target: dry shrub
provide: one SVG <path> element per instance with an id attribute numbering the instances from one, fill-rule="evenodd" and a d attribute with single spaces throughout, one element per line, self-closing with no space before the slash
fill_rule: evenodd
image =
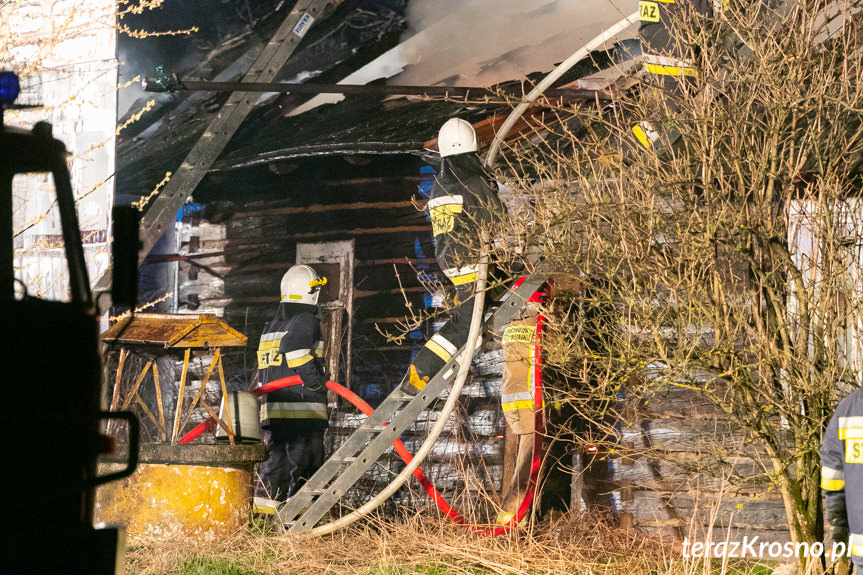
<path id="1" fill-rule="evenodd" d="M 611 529 L 601 518 L 589 516 L 576 520 L 567 517 L 530 526 L 500 537 L 480 537 L 442 518 L 410 513 L 397 519 L 376 517 L 328 537 L 280 534 L 256 528 L 227 540 L 207 542 L 190 539 L 144 545 L 127 551 L 127 571 L 137 575 L 207 573 L 270 575 L 283 574 L 322 574 L 493 573 L 504 574 L 579 573 L 628 574 L 632 573 L 685 574 L 707 571 L 704 565 L 680 558 L 679 552 L 629 532 Z M 753 567 L 734 566 L 733 573 L 749 572 Z M 715 571 L 727 572 L 725 566 Z"/>

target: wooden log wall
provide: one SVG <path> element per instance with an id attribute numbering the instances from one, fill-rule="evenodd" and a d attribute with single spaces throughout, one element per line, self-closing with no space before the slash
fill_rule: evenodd
<path id="1" fill-rule="evenodd" d="M 297 243 L 355 240 L 355 284 L 352 388 L 374 405 L 400 381 L 413 354 L 436 328 L 432 321 L 399 345 L 380 334 L 377 327 L 390 331 L 406 313 L 405 300 L 417 311 L 433 305 L 417 275 L 440 273 L 433 258 L 430 224 L 414 204 L 420 183 L 431 177 L 420 175 L 421 161 L 409 156 L 356 162 L 334 157 L 209 176 L 196 195 L 197 206 L 191 206 L 176 227 L 178 254 L 157 256 L 163 264 L 172 257 L 177 267 L 176 311 L 213 312 L 250 337 L 247 350 L 226 356 L 226 374 L 232 388 L 247 389 L 254 369 L 259 332 L 277 308 L 281 275 L 294 261 Z M 786 541 L 782 501 L 762 485 L 732 488 L 717 469 L 705 468 L 702 453 L 719 438 L 734 469 L 744 476 L 757 473 L 757 452 L 739 450 L 741 433 L 684 389 L 673 388 L 657 392 L 637 421 L 621 422 L 623 447 L 650 446 L 652 456 L 618 457 L 607 461 L 613 503 L 624 527 L 674 537 L 725 537 L 725 528 L 734 527 L 733 538 L 756 534 L 769 541 Z M 480 494 L 499 492 L 503 468 L 504 422 L 500 408 L 501 353 L 499 348 L 478 355 L 455 416 L 423 468 L 444 494 L 457 501 L 481 501 Z M 348 495 L 347 504 L 357 505 L 375 493 L 403 466 L 392 452 L 382 459 Z M 327 439 L 330 452 L 362 421 L 351 406 L 338 408 Z M 429 412 L 403 437 L 410 450 L 416 450 L 435 420 Z M 388 505 L 426 506 L 429 500 L 415 486 L 401 490 Z M 571 502 L 576 512 L 582 507 L 580 500 Z"/>
<path id="2" fill-rule="evenodd" d="M 709 535 L 713 541 L 742 541 L 744 537 L 760 536 L 760 541 L 790 541 L 783 502 L 779 493 L 768 490 L 767 480 L 759 480 L 766 454 L 745 438 L 741 429 L 693 391 L 682 387 L 671 386 L 658 389 L 638 415 L 620 423 L 623 455 L 609 461 L 623 525 L 640 531 L 677 539 L 687 538 L 704 541 Z"/>
<path id="3" fill-rule="evenodd" d="M 433 175 L 419 173 L 423 163 L 417 158 L 406 156 L 395 158 L 373 158 L 367 163 L 334 158 L 306 161 L 295 167 L 285 166 L 209 176 L 194 197 L 198 205 L 188 206 L 177 226 L 177 311 L 213 312 L 250 337 L 245 354 L 226 357 L 226 376 L 236 388 L 249 388 L 260 331 L 277 309 L 281 277 L 295 258 L 297 244 L 353 239 L 355 248 L 352 388 L 374 406 L 402 379 L 412 355 L 435 330 L 431 321 L 399 344 L 384 337 L 379 330 L 395 332 L 406 314 L 406 299 L 415 311 L 429 311 L 431 300 L 417 275 L 439 273 L 431 241 L 431 227 L 424 213 L 417 209 L 420 183 L 430 182 Z M 429 477 L 450 497 L 482 491 L 496 493 L 501 482 L 504 420 L 499 405 L 500 349 L 477 357 L 475 373 L 466 386 L 456 414 L 424 467 Z M 404 464 L 393 454 L 386 455 L 348 495 L 348 504 L 358 504 L 379 491 Z M 332 419 L 326 447 L 330 453 L 362 421 L 351 406 L 340 406 Z M 435 421 L 435 412 L 426 412 L 402 438 L 415 451 Z M 426 495 L 410 488 L 402 490 L 389 505 L 427 505 Z"/>

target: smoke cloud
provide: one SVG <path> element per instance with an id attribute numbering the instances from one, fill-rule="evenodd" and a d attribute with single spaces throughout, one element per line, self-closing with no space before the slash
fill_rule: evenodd
<path id="1" fill-rule="evenodd" d="M 411 42 L 406 42 L 400 56 L 408 65 L 396 80 L 404 84 L 445 82 L 454 85 L 491 85 L 506 80 L 522 78 L 532 72 L 550 70 L 554 64 L 565 59 L 599 33 L 637 9 L 637 2 L 633 0 L 423 0 L 409 4 L 408 16 L 414 30 Z"/>
<path id="2" fill-rule="evenodd" d="M 532 72 L 551 70 L 555 64 L 565 59 L 601 32 L 637 9 L 637 0 L 413 0 L 408 7 L 408 16 L 411 27 L 405 34 L 401 44 L 343 80 L 344 84 L 363 84 L 382 78 L 391 78 L 393 84 L 414 85 L 489 86 L 503 81 L 520 79 Z M 333 103 L 342 99 L 337 94 L 317 97 L 292 113 L 298 114 L 324 103 Z M 633 37 L 635 27 L 621 37 Z"/>

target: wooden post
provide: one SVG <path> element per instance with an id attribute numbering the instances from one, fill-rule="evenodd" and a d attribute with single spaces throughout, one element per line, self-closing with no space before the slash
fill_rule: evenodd
<path id="1" fill-rule="evenodd" d="M 579 446 L 572 455 L 572 471 L 571 482 L 570 511 L 574 518 L 582 518 L 584 515 L 582 505 L 587 505 L 584 501 L 584 449 Z"/>
<path id="2" fill-rule="evenodd" d="M 224 405 L 227 427 L 226 431 L 228 435 L 230 445 L 234 445 L 235 443 L 234 439 L 233 424 L 231 413 L 229 398 L 227 393 L 221 358 L 221 355 L 219 358 L 218 371 L 223 397 L 222 401 Z"/>
<path id="3" fill-rule="evenodd" d="M 220 348 L 217 348 L 214 357 L 213 361 L 208 369 L 205 376 L 202 380 L 201 386 L 193 399 L 188 412 L 186 414 L 181 423 L 181 427 L 185 427 L 185 426 L 194 410 L 195 407 L 205 391 L 206 385 L 218 363 L 220 362 L 221 358 Z"/>
<path id="4" fill-rule="evenodd" d="M 152 368 L 157 402 L 159 421 L 161 429 L 161 433 L 162 441 L 166 441 L 167 437 L 165 424 L 164 411 L 158 373 L 157 364 L 154 363 Z"/>
<path id="5" fill-rule="evenodd" d="M 119 403 L 119 389 L 123 371 L 125 361 L 129 351 L 125 347 L 120 349 L 120 357 L 114 385 L 110 410 L 115 412 Z"/>
<path id="6" fill-rule="evenodd" d="M 186 380 L 187 376 L 191 349 L 186 347 L 184 357 L 184 362 L 181 376 L 181 380 L 178 394 L 176 411 L 173 428 L 171 443 L 176 444 L 178 438 L 180 418 L 181 418 L 184 395 Z"/>
<path id="7" fill-rule="evenodd" d="M 220 419 L 218 415 L 213 408 L 208 405 L 205 401 L 201 401 L 201 405 L 205 408 L 212 418 L 216 420 L 219 425 L 229 434 L 229 438 L 232 438 L 232 433 L 226 425 L 225 422 Z"/>
<path id="8" fill-rule="evenodd" d="M 120 386 L 125 361 L 128 354 L 127 348 L 123 347 L 120 351 L 120 355 L 118 368 L 113 389 L 110 411 L 116 411 L 118 407 Z M 106 434 L 111 435 L 111 434 L 115 427 L 115 420 L 110 420 L 106 429 Z"/>
<path id="9" fill-rule="evenodd" d="M 145 367 L 139 375 L 135 383 L 131 392 L 124 402 L 122 408 L 123 410 L 127 409 L 133 400 L 137 396 L 137 392 L 147 372 L 153 363 L 151 359 L 145 366 Z"/>
<path id="10" fill-rule="evenodd" d="M 152 412 L 146 405 L 140 397 L 136 393 L 134 397 L 137 403 L 142 410 L 154 424 L 159 429 L 159 423 L 155 416 Z M 164 433 L 164 430 L 161 431 Z"/>

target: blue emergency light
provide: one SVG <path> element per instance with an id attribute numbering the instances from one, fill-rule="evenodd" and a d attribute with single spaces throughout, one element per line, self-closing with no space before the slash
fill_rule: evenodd
<path id="1" fill-rule="evenodd" d="M 18 76 L 14 73 L 9 71 L 0 71 L 0 106 L 7 106 L 12 104 L 17 98 L 20 92 L 20 84 Z"/>

